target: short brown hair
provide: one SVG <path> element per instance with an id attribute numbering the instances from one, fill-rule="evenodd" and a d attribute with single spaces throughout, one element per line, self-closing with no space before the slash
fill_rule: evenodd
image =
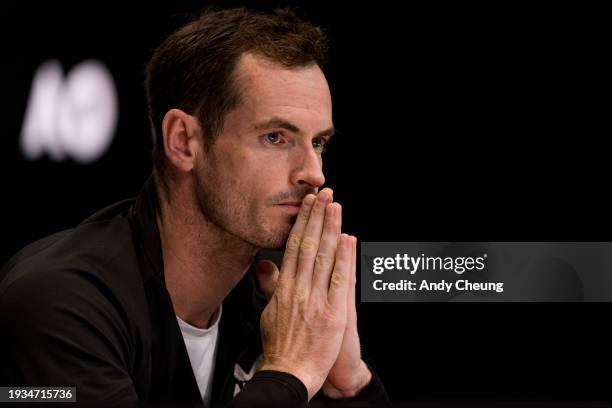
<path id="1" fill-rule="evenodd" d="M 233 75 L 240 56 L 246 52 L 253 52 L 289 68 L 315 64 L 322 66 L 326 60 L 328 41 L 321 29 L 300 19 L 291 9 L 278 9 L 272 12 L 257 11 L 245 8 L 207 9 L 195 20 L 185 24 L 167 38 L 154 52 L 146 68 L 145 89 L 148 103 L 149 117 L 154 134 L 153 162 L 155 171 L 163 174 L 165 163 L 161 125 L 166 112 L 173 108 L 177 108 L 195 116 L 199 119 L 207 145 L 211 145 L 222 130 L 225 116 L 240 103 L 241 95 Z"/>

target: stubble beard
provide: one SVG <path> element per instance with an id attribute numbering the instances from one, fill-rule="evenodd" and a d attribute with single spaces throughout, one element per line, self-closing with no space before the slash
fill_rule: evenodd
<path id="1" fill-rule="evenodd" d="M 245 242 L 258 249 L 266 249 L 279 250 L 284 248 L 295 218 L 294 216 L 289 224 L 276 226 L 272 225 L 266 225 L 265 206 L 249 206 L 250 201 L 240 193 L 240 186 L 231 180 L 222 178 L 215 169 L 211 167 L 199 170 L 196 178 L 195 193 L 201 213 L 206 220 L 231 237 Z"/>

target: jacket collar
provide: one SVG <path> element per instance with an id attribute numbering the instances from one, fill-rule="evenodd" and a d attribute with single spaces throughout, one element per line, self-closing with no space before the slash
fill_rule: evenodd
<path id="1" fill-rule="evenodd" d="M 143 279 L 145 283 L 151 278 L 156 275 L 164 277 L 163 262 L 163 257 L 159 230 L 157 223 L 157 215 L 159 204 L 156 186 L 152 174 L 144 184 L 131 209 L 131 220 L 135 227 L 141 249 L 147 262 L 149 267 L 142 269 Z"/>

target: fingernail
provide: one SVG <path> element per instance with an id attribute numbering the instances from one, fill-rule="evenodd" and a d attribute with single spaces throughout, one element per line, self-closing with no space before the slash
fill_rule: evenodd
<path id="1" fill-rule="evenodd" d="M 304 197 L 303 202 L 308 206 L 312 205 L 312 204 L 314 201 L 315 196 L 313 194 L 309 194 Z"/>
<path id="2" fill-rule="evenodd" d="M 322 190 L 319 194 L 322 200 L 330 202 L 333 200 L 333 192 L 330 188 L 326 187 L 326 188 Z"/>
<path id="3" fill-rule="evenodd" d="M 317 202 L 322 204 L 324 205 L 328 203 L 328 194 L 323 191 L 317 195 Z"/>

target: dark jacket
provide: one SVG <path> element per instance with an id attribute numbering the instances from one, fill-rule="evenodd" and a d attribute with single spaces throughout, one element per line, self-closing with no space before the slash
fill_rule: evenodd
<path id="1" fill-rule="evenodd" d="M 202 407 L 202 401 L 165 283 L 160 239 L 156 221 L 157 197 L 151 178 L 136 199 L 119 202 L 98 212 L 74 228 L 57 233 L 33 243 L 12 257 L 0 272 L 0 386 L 77 386 L 77 403 L 84 405 L 113 407 L 132 406 L 171 406 Z M 302 382 L 290 374 L 274 371 L 258 371 L 246 384 L 235 376 L 236 364 L 247 374 L 262 350 L 259 329 L 259 318 L 266 300 L 258 287 L 252 267 L 223 302 L 212 391 L 213 405 L 239 407 L 276 406 L 289 407 L 306 405 L 308 392 Z M 356 397 L 342 403 L 352 406 L 384 406 L 388 401 L 384 386 L 374 372 L 373 381 Z M 311 405 L 339 404 L 318 393 Z"/>

